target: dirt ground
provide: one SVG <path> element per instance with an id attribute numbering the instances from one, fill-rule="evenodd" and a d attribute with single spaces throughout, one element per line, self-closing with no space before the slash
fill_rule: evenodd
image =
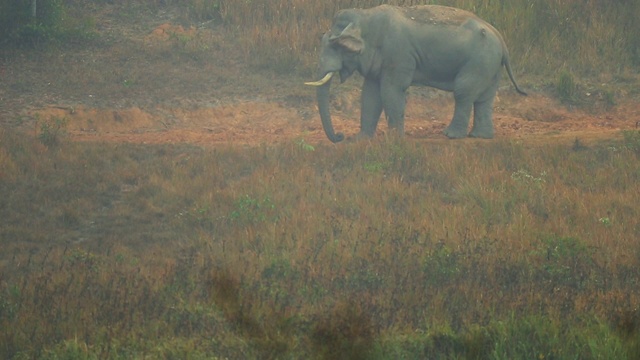
<path id="1" fill-rule="evenodd" d="M 323 132 L 315 102 L 315 90 L 302 84 L 306 80 L 300 75 L 284 75 L 243 65 L 240 54 L 231 58 L 232 46 L 216 28 L 177 25 L 171 22 L 171 13 L 141 22 L 135 27 L 117 21 L 117 11 L 113 9 L 104 15 L 98 27 L 106 38 L 115 39 L 100 47 L 57 51 L 53 54 L 32 53 L 0 56 L 0 125 L 37 133 L 41 122 L 53 119 L 65 119 L 65 135 L 72 141 L 102 141 L 153 144 L 174 143 L 190 143 L 204 146 L 218 144 L 256 144 L 304 140 L 309 143 L 328 142 Z M 621 129 L 634 129 L 640 126 L 640 107 L 635 96 L 616 97 L 613 107 L 573 107 L 561 104 L 548 88 L 528 83 L 523 75 L 520 84 L 530 92 L 528 97 L 518 95 L 505 80 L 495 103 L 494 121 L 497 138 L 548 138 L 553 137 L 585 140 L 618 136 Z M 407 138 L 419 140 L 445 139 L 442 133 L 454 111 L 451 94 L 428 89 L 410 88 L 405 125 Z M 359 78 L 355 77 L 342 85 L 333 85 L 332 113 L 336 130 L 352 137 L 359 131 Z M 197 41 L 218 44 L 196 61 L 173 55 L 178 47 L 189 56 L 202 54 L 187 51 L 186 45 Z M 582 93 L 583 100 L 597 105 L 602 100 L 599 94 Z M 379 136 L 387 130 L 385 121 L 380 121 Z"/>
<path id="2" fill-rule="evenodd" d="M 293 107 L 279 101 L 263 102 L 246 101 L 217 107 L 197 109 L 163 108 L 149 112 L 136 107 L 115 110 L 90 108 L 82 106 L 70 107 L 56 105 L 30 110 L 29 114 L 44 119 L 55 117 L 68 119 L 67 132 L 73 141 L 107 141 L 152 144 L 171 143 L 191 143 L 201 145 L 228 143 L 255 145 L 265 143 L 283 142 L 303 139 L 309 143 L 328 142 L 318 116 L 312 114 L 316 109 L 308 105 L 303 107 Z M 635 129 L 640 118 L 640 107 L 633 103 L 620 104 L 610 111 L 595 115 L 579 111 L 569 111 L 562 105 L 543 95 L 533 95 L 526 97 L 511 95 L 503 96 L 497 101 L 495 118 L 496 138 L 579 138 L 583 140 L 616 137 L 621 129 Z M 453 110 L 453 101 L 448 98 L 434 101 L 410 99 L 406 117 L 406 136 L 412 139 L 445 139 L 441 132 L 447 125 Z M 337 131 L 342 131 L 348 136 L 355 135 L 359 131 L 358 110 L 347 112 L 334 112 L 334 125 Z M 386 124 L 382 121 L 378 131 L 378 137 L 387 130 Z"/>

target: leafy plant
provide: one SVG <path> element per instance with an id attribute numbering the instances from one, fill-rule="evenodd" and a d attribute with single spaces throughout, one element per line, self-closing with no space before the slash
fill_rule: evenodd
<path id="1" fill-rule="evenodd" d="M 442 285 L 446 283 L 454 282 L 462 270 L 459 255 L 446 245 L 442 244 L 438 244 L 435 248 L 431 250 L 423 260 L 423 270 L 429 283 L 435 285 Z"/>
<path id="2" fill-rule="evenodd" d="M 385 164 L 375 161 L 372 161 L 368 162 L 364 162 L 363 166 L 365 170 L 372 173 L 376 173 L 380 172 L 385 169 Z"/>
<path id="3" fill-rule="evenodd" d="M 579 288 L 583 287 L 587 282 L 591 280 L 591 275 L 593 262 L 592 257 L 592 251 L 581 241 L 572 237 L 562 237 L 550 236 L 542 240 L 543 247 L 540 253 L 543 257 L 543 268 L 544 276 L 552 282 L 555 286 L 561 285 Z"/>
<path id="4" fill-rule="evenodd" d="M 266 196 L 261 199 L 254 198 L 249 195 L 243 195 L 235 201 L 234 205 L 235 209 L 230 215 L 230 219 L 243 223 L 257 223 L 267 221 L 274 221 L 277 219 L 273 216 L 273 212 L 275 206 L 270 197 Z"/>
<path id="5" fill-rule="evenodd" d="M 609 227 L 611 226 L 611 221 L 609 217 L 600 217 L 598 221 L 604 225 L 604 226 Z"/>
<path id="6" fill-rule="evenodd" d="M 59 145 L 61 136 L 64 134 L 64 130 L 69 120 L 65 118 L 53 117 L 47 120 L 36 120 L 36 124 L 39 126 L 38 138 L 42 144 L 48 147 Z"/>
<path id="7" fill-rule="evenodd" d="M 575 104 L 578 99 L 578 92 L 574 77 L 571 73 L 565 70 L 561 72 L 558 78 L 556 85 L 556 90 L 561 101 L 568 104 Z"/>
<path id="8" fill-rule="evenodd" d="M 312 145 L 306 142 L 303 138 L 300 138 L 294 142 L 298 146 L 303 150 L 307 152 L 311 152 L 315 151 L 315 147 Z"/>
<path id="9" fill-rule="evenodd" d="M 634 152 L 640 157 L 640 130 L 626 130 L 622 131 L 623 139 L 624 146 Z M 639 121 L 637 125 L 640 125 Z"/>

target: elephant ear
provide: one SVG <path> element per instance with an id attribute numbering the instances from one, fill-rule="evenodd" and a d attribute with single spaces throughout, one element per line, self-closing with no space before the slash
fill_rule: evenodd
<path id="1" fill-rule="evenodd" d="M 331 43 L 336 43 L 341 46 L 352 52 L 358 53 L 362 52 L 365 46 L 364 41 L 361 36 L 361 32 L 359 28 L 355 27 L 353 23 L 349 23 L 339 35 L 334 35 L 329 39 Z"/>

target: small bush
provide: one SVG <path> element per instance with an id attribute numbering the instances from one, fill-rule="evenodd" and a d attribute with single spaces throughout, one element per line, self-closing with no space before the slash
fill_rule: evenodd
<path id="1" fill-rule="evenodd" d="M 572 105 L 578 101 L 578 89 L 574 77 L 571 73 L 567 71 L 560 72 L 560 74 L 556 83 L 556 89 L 559 99 L 564 103 Z"/>
<path id="2" fill-rule="evenodd" d="M 628 130 L 622 132 L 624 141 L 625 147 L 633 151 L 640 156 L 640 130 Z M 640 122 L 637 123 L 640 124 Z"/>
<path id="3" fill-rule="evenodd" d="M 591 251 L 583 242 L 577 239 L 569 237 L 561 237 L 551 236 L 542 240 L 543 244 L 540 254 L 543 258 L 542 269 L 542 275 L 544 279 L 555 286 L 565 286 L 579 288 L 589 285 L 595 275 L 593 272 L 593 263 Z"/>
<path id="4" fill-rule="evenodd" d="M 235 203 L 235 210 L 230 214 L 230 218 L 235 221 L 246 224 L 253 224 L 271 220 L 275 221 L 276 219 L 273 214 L 275 207 L 271 199 L 267 196 L 261 199 L 251 197 L 250 195 L 244 195 L 237 199 Z"/>
<path id="5" fill-rule="evenodd" d="M 41 143 L 48 147 L 59 145 L 61 136 L 64 134 L 64 130 L 68 121 L 66 118 L 53 117 L 48 120 L 37 120 L 38 132 L 38 138 Z"/>

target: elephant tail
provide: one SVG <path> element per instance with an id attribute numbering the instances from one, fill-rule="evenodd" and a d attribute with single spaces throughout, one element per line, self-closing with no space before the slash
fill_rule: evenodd
<path id="1" fill-rule="evenodd" d="M 519 87 L 513 75 L 509 59 L 509 55 L 508 51 L 504 45 L 503 43 L 503 57 L 502 62 L 506 69 L 508 74 L 511 81 L 515 87 L 516 91 L 521 94 L 527 96 L 528 94 L 523 90 Z"/>

